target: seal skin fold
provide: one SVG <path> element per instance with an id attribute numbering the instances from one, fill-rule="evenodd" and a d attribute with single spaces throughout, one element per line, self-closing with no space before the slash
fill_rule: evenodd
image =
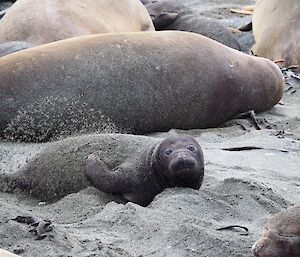
<path id="1" fill-rule="evenodd" d="M 264 58 L 249 56 L 203 36 L 192 33 L 173 31 L 163 31 L 159 32 L 148 32 L 94 35 L 64 40 L 25 50 L 0 58 L 0 136 L 8 138 L 30 141 L 37 141 L 38 135 L 42 135 L 41 141 L 46 141 L 66 131 L 71 134 L 93 124 L 92 132 L 103 125 L 103 117 L 107 117 L 119 129 L 129 133 L 145 134 L 157 131 L 166 131 L 172 128 L 185 129 L 217 127 L 240 113 L 252 110 L 259 112 L 272 108 L 282 98 L 284 82 L 280 69 L 272 62 Z"/>

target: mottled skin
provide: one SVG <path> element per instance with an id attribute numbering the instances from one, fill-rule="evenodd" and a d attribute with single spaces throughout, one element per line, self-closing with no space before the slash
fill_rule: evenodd
<path id="1" fill-rule="evenodd" d="M 29 161 L 25 167 L 13 173 L 0 173 L 0 190 L 6 192 L 23 191 L 43 201 L 52 201 L 57 200 L 68 194 L 77 192 L 89 186 L 91 180 L 99 189 L 106 192 L 123 194 L 129 200 L 145 205 L 149 203 L 155 195 L 167 187 L 176 186 L 187 186 L 199 190 L 203 177 L 203 169 L 204 165 L 201 147 L 192 137 L 183 135 L 170 137 L 166 139 L 120 134 L 94 134 L 67 138 L 52 143 L 33 159 Z M 93 155 L 86 159 L 92 153 L 100 157 L 101 162 Z M 103 168 L 102 175 L 98 168 Z"/>
<path id="2" fill-rule="evenodd" d="M 218 21 L 214 19 L 205 17 L 201 15 L 196 11 L 190 8 L 183 3 L 179 1 L 175 0 L 163 0 L 146 4 L 145 6 L 149 13 L 151 17 L 156 30 L 175 30 L 192 32 L 200 34 L 206 36 L 219 42 L 235 49 L 240 50 L 239 44 L 237 40 L 231 32 L 223 25 Z"/>
<path id="3" fill-rule="evenodd" d="M 85 174 L 92 185 L 98 189 L 108 193 L 115 193 L 122 194 L 128 200 L 144 206 L 148 205 L 153 199 L 155 195 L 161 192 L 168 187 L 189 187 L 195 189 L 199 189 L 202 183 L 204 174 L 204 163 L 202 149 L 195 139 L 189 136 L 184 136 L 172 136 L 164 140 L 152 150 L 146 152 L 146 160 L 132 165 L 124 164 L 119 165 L 116 169 L 110 170 L 102 160 L 97 156 L 93 154 L 88 157 L 86 164 Z"/>
<path id="4" fill-rule="evenodd" d="M 113 124 L 122 131 L 130 133 L 143 134 L 159 131 L 166 131 L 172 128 L 186 129 L 216 127 L 243 112 L 251 110 L 258 112 L 268 110 L 281 99 L 283 91 L 283 77 L 279 68 L 269 60 L 247 55 L 198 34 L 175 31 L 163 31 L 159 32 L 149 32 L 93 35 L 65 40 L 28 49 L 2 57 L 0 61 L 0 137 L 32 141 L 38 141 L 38 135 L 43 134 L 43 141 L 46 141 L 65 132 L 72 134 L 91 124 L 98 126 L 102 125 L 101 116 L 108 117 Z M 94 112 L 88 121 L 84 119 Z M 48 130 L 42 130 L 46 126 Z"/>
<path id="5" fill-rule="evenodd" d="M 22 50 L 32 47 L 32 45 L 28 43 L 20 41 L 9 41 L 11 42 L 0 43 L 0 57 Z"/>
<path id="6" fill-rule="evenodd" d="M 143 31 L 153 31 L 154 28 L 150 17 L 142 3 L 138 0 L 126 0 L 122 1 L 116 0 L 98 0 L 100 1 L 88 0 L 18 0 L 7 12 L 0 22 L 0 43 L 11 41 L 24 41 L 34 45 L 39 45 L 68 38 L 86 35 L 102 33 L 134 32 Z"/>
<path id="7" fill-rule="evenodd" d="M 253 19 L 252 26 L 253 24 L 253 32 L 255 40 L 255 44 L 252 48 L 252 53 L 255 55 L 265 57 L 273 61 L 282 60 L 286 61 L 283 66 L 300 65 L 300 44 L 299 46 L 300 34 L 299 26 L 300 18 L 300 1 L 296 0 L 290 0 L 285 2 L 278 0 L 258 0 L 254 6 Z"/>
<path id="8" fill-rule="evenodd" d="M 274 215 L 267 223 L 260 239 L 253 245 L 252 250 L 254 256 L 259 257 L 300 257 L 300 205 L 296 205 Z"/>

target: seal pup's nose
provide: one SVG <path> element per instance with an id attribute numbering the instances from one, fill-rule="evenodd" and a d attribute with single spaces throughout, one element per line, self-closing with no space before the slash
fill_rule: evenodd
<path id="1" fill-rule="evenodd" d="M 179 153 L 178 158 L 180 160 L 183 162 L 186 162 L 187 160 L 187 155 L 184 153 Z"/>
<path id="2" fill-rule="evenodd" d="M 194 158 L 192 158 L 185 153 L 184 152 L 180 152 L 176 154 L 173 159 L 170 163 L 171 170 L 176 171 L 182 170 L 185 169 L 190 169 L 194 168 L 195 164 L 196 164 Z"/>

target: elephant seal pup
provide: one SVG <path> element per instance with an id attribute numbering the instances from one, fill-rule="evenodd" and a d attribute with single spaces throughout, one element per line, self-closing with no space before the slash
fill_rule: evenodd
<path id="1" fill-rule="evenodd" d="M 296 0 L 291 0 L 284 3 L 279 0 L 258 0 L 255 5 L 254 9 L 252 27 L 253 25 L 253 31 L 255 42 L 254 46 L 252 48 L 252 53 L 257 56 L 262 56 L 275 61 L 280 60 L 284 60 L 284 66 L 287 67 L 297 65 L 299 66 L 298 71 L 300 68 L 300 46 L 298 42 L 300 41 L 300 33 L 299 29 L 300 17 L 299 13 L 300 9 L 300 1 Z"/>
<path id="2" fill-rule="evenodd" d="M 36 0 L 18 0 L 7 12 L 0 22 L 0 43 L 10 41 L 24 41 L 35 45 L 39 45 L 68 38 L 84 35 L 103 33 L 131 32 L 146 31 L 155 31 L 150 17 L 147 11 L 143 5 L 139 0 L 128 0 L 124 1 L 114 0 L 104 0 L 100 1 L 88 0 L 63 0 L 65 1 L 51 0 L 44 1 Z"/>
<path id="3" fill-rule="evenodd" d="M 161 192 L 168 187 L 189 187 L 195 189 L 199 189 L 202 183 L 204 174 L 204 167 L 203 154 L 200 146 L 195 139 L 189 136 L 173 136 L 164 140 L 151 150 L 147 149 L 142 158 L 146 161 L 140 161 L 136 163 L 119 165 L 116 169 L 110 170 L 102 160 L 93 154 L 88 157 L 86 164 L 85 174 L 92 185 L 98 189 L 108 193 L 118 193 L 123 195 L 128 200 L 146 206 L 153 200 L 154 196 Z"/>
<path id="4" fill-rule="evenodd" d="M 154 2 L 146 4 L 145 6 L 149 13 L 151 17 L 156 30 L 175 30 L 192 32 L 203 35 L 235 49 L 240 50 L 240 46 L 237 39 L 231 31 L 217 20 L 200 15 L 198 12 L 190 8 L 186 5 L 176 0 L 164 0 L 162 1 Z"/>
<path id="5" fill-rule="evenodd" d="M 153 197 L 167 187 L 182 186 L 199 189 L 203 180 L 204 164 L 202 150 L 198 143 L 192 137 L 182 135 L 174 136 L 164 139 L 141 136 L 137 136 L 122 134 L 94 134 L 69 138 L 51 143 L 46 149 L 32 160 L 21 170 L 11 173 L 0 173 L 0 187 L 2 191 L 10 192 L 21 189 L 42 200 L 50 201 L 58 199 L 70 193 L 74 193 L 88 186 L 88 180 L 99 189 L 107 192 L 123 194 L 129 200 L 144 205 L 152 201 Z M 95 154 L 85 160 L 91 153 Z M 108 169 L 115 170 L 111 173 Z M 97 159 L 96 154 L 101 160 Z"/>
<path id="6" fill-rule="evenodd" d="M 264 231 L 260 239 L 253 245 L 252 250 L 254 256 L 259 257 L 300 257 L 300 205 L 296 205 L 274 215 L 267 223 Z"/>
<path id="7" fill-rule="evenodd" d="M 13 140 L 36 141 L 45 142 L 64 134 L 87 133 L 106 130 L 106 125 L 110 123 L 113 130 L 130 133 L 143 134 L 160 131 L 167 131 L 172 128 L 186 129 L 216 127 L 241 113 L 251 110 L 258 112 L 270 109 L 281 99 L 284 85 L 281 71 L 274 63 L 266 59 L 247 55 L 198 34 L 175 31 L 163 31 L 159 32 L 148 32 L 94 35 L 64 40 L 28 49 L 2 57 L 0 63 L 0 137 Z"/>
<path id="8" fill-rule="evenodd" d="M 9 41 L 11 42 L 0 43 L 0 57 L 22 50 L 32 47 L 32 45 L 26 42 L 18 41 Z"/>

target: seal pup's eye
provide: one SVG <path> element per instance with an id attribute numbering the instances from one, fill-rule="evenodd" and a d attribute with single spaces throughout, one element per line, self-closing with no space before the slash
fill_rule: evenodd
<path id="1" fill-rule="evenodd" d="M 166 149 L 164 153 L 165 156 L 168 157 L 171 155 L 172 151 L 171 149 Z"/>
<path id="2" fill-rule="evenodd" d="M 195 151 L 195 149 L 194 145 L 188 145 L 187 148 L 189 151 Z"/>

